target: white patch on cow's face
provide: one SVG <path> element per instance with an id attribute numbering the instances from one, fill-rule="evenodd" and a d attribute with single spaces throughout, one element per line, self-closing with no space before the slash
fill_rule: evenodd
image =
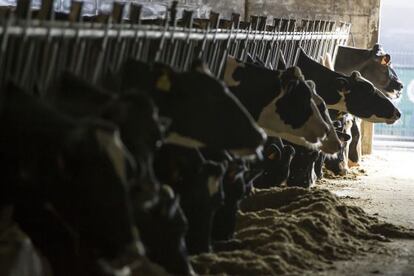
<path id="1" fill-rule="evenodd" d="M 369 122 L 374 123 L 379 123 L 394 124 L 394 123 L 399 120 L 397 119 L 382 118 L 375 116 L 377 115 L 373 115 L 367 118 L 360 118 L 362 119 Z"/>
<path id="2" fill-rule="evenodd" d="M 189 148 L 201 148 L 205 147 L 205 144 L 200 141 L 197 140 L 192 138 L 183 136 L 181 134 L 174 132 L 172 132 L 168 134 L 168 136 L 164 139 L 164 143 L 166 144 L 170 144 L 177 145 Z"/>
<path id="3" fill-rule="evenodd" d="M 208 182 L 207 184 L 210 197 L 216 195 L 214 194 L 218 193 L 220 185 L 220 178 L 215 176 L 211 176 L 209 177 L 208 178 Z"/>
<path id="4" fill-rule="evenodd" d="M 110 160 L 116 173 L 121 180 L 125 183 L 127 182 L 126 167 L 126 162 L 127 154 L 124 146 L 120 138 L 119 131 L 109 132 L 104 130 L 98 129 L 95 133 L 98 142 L 100 146 L 104 149 Z"/>
<path id="5" fill-rule="evenodd" d="M 293 128 L 281 119 L 277 111 L 275 103 L 284 94 L 282 94 L 273 100 L 270 104 L 265 107 L 259 117 L 258 122 L 259 126 L 265 129 L 268 135 L 277 136 L 285 139 L 293 143 L 313 148 L 318 146 L 319 141 L 325 138 L 328 127 L 321 116 L 313 100 L 311 100 L 312 116 L 299 128 Z"/>
<path id="6" fill-rule="evenodd" d="M 242 63 L 236 62 L 238 61 L 234 58 L 229 56 L 228 58 L 227 56 L 227 61 L 224 73 L 224 79 L 223 79 L 226 85 L 229 87 L 239 86 L 240 85 L 240 81 L 237 81 L 233 79 L 233 75 L 237 68 L 240 67 L 244 67 L 246 66 Z"/>
<path id="7" fill-rule="evenodd" d="M 344 95 L 346 92 L 345 93 L 341 91 L 337 91 L 337 93 L 339 93 L 341 97 L 339 101 L 336 103 L 332 105 L 327 104 L 327 108 L 343 112 L 348 112 L 348 110 L 346 104 L 345 95 Z"/>

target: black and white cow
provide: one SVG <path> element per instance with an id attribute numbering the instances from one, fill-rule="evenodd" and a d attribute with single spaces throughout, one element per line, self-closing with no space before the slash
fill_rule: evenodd
<path id="1" fill-rule="evenodd" d="M 196 66 L 190 72 L 179 73 L 175 72 L 165 65 L 158 64 L 151 66 L 135 60 L 127 60 L 120 71 L 120 91 L 127 91 L 132 88 L 137 88 L 147 91 L 158 107 L 161 115 L 170 118 L 172 122 L 169 134 L 166 139 L 166 144 L 172 141 L 179 142 L 184 146 L 192 145 L 196 147 L 208 146 L 213 149 L 225 149 L 236 151 L 240 154 L 249 154 L 254 153 L 257 147 L 264 143 L 266 136 L 262 129 L 258 127 L 244 107 L 228 90 L 224 84 Z"/>
<path id="2" fill-rule="evenodd" d="M 247 109 L 260 126 L 264 128 L 270 135 L 277 136 L 287 139 L 294 137 L 295 140 L 301 139 L 303 143 L 314 144 L 325 138 L 328 128 L 312 99 L 312 92 L 307 83 L 304 81 L 303 76 L 299 68 L 293 67 L 286 70 L 279 70 L 275 71 L 252 64 L 240 62 L 229 56 L 224 72 L 224 81 L 233 93 Z"/>
<path id="3" fill-rule="evenodd" d="M 322 140 L 319 144 L 315 144 L 312 148 L 315 150 L 321 150 L 325 154 L 334 154 L 338 152 L 341 146 L 341 141 L 338 137 L 337 133 L 330 117 L 329 112 L 323 99 L 317 94 L 316 90 L 316 86 L 314 82 L 309 79 L 307 82 L 312 91 L 312 98 L 316 105 L 323 119 L 329 128 L 326 138 Z M 282 53 L 280 51 L 280 57 L 278 67 L 280 69 L 286 69 L 286 64 Z M 299 145 L 304 145 L 300 141 L 296 141 L 292 139 L 289 141 Z"/>
<path id="4" fill-rule="evenodd" d="M 153 173 L 153 154 L 163 138 L 165 129 L 161 124 L 158 114 L 158 111 L 153 102 L 143 91 L 132 90 L 128 93 L 117 95 L 102 89 L 70 73 L 66 72 L 60 78 L 49 90 L 47 100 L 60 111 L 70 115 L 75 118 L 95 117 L 106 120 L 118 126 L 120 130 L 120 135 L 122 140 L 135 160 L 137 167 L 137 175 L 132 176 L 136 185 L 133 185 L 131 192 L 136 207 L 145 208 L 156 202 L 159 185 Z"/>
<path id="5" fill-rule="evenodd" d="M 280 138 L 269 138 L 269 141 L 265 147 L 263 152 L 263 156 L 264 160 L 262 165 L 263 167 L 263 172 L 254 182 L 254 187 L 259 188 L 269 188 L 273 187 L 280 186 L 286 183 L 288 178 L 290 174 L 290 166 L 291 162 L 294 157 L 295 153 L 295 149 L 290 145 L 285 145 Z"/>
<path id="6" fill-rule="evenodd" d="M 307 188 L 314 184 L 317 178 L 314 170 L 315 162 L 318 158 L 320 151 L 311 149 L 285 141 L 284 143 L 293 147 L 295 152 L 295 153 L 290 163 L 290 169 L 289 176 L 287 180 L 287 186 L 297 186 Z"/>
<path id="7" fill-rule="evenodd" d="M 383 122 L 390 124 L 394 123 L 401 117 L 401 113 L 396 106 L 368 81 L 361 76 L 361 74 L 355 71 L 349 76 L 344 75 L 331 70 L 307 56 L 301 48 L 299 51 L 297 64 L 301 69 L 305 77 L 314 81 L 316 85 L 316 91 L 324 100 L 328 108 L 344 112 L 348 112 L 358 117 L 368 121 L 376 123 Z"/>
<path id="8" fill-rule="evenodd" d="M 222 165 L 212 161 L 206 161 L 198 150 L 175 145 L 167 145 L 162 146 L 157 155 L 155 166 L 155 171 L 158 178 L 164 183 L 168 183 L 180 197 L 180 203 L 187 218 L 188 222 L 188 231 L 186 237 L 187 246 L 190 254 L 194 254 L 211 251 L 211 236 L 212 222 L 215 212 L 221 205 L 223 201 L 223 196 L 222 179 L 225 169 Z"/>
<path id="9" fill-rule="evenodd" d="M 383 49 L 379 44 L 375 44 L 372 49 L 364 49 L 342 46 L 338 47 L 334 65 L 335 71 L 348 75 L 349 75 L 354 71 L 359 71 L 363 77 L 370 81 L 380 90 L 386 95 L 391 98 L 396 98 L 400 97 L 403 87 L 402 83 L 393 69 L 391 65 L 391 56 L 383 50 Z"/>
<path id="10" fill-rule="evenodd" d="M 121 256 L 137 258 L 144 253 L 133 222 L 131 205 L 128 196 L 128 183 L 127 170 L 134 170 L 133 164 L 129 163 L 117 129 L 112 125 L 94 120 L 90 121 L 77 122 L 61 114 L 54 109 L 29 95 L 15 86 L 10 84 L 1 89 L 1 97 L 0 119 L 2 127 L 2 134 L 0 138 L 1 174 L 2 179 L 1 194 L 16 207 L 16 219 L 22 228 L 32 239 L 34 243 L 50 260 L 55 273 L 61 275 L 88 275 L 93 266 L 90 261 L 101 259 L 111 260 Z M 44 209 L 60 219 L 55 220 L 63 223 L 62 227 L 69 232 L 73 248 L 61 247 L 54 243 L 61 241 L 44 238 L 55 236 L 48 227 L 39 228 L 32 225 L 42 221 L 44 217 L 35 217 L 38 209 Z M 72 266 L 63 265 L 65 261 Z M 68 253 L 72 248 L 77 250 Z"/>
<path id="11" fill-rule="evenodd" d="M 223 186 L 224 198 L 222 206 L 220 206 L 214 216 L 212 228 L 212 238 L 214 242 L 228 240 L 233 238 L 236 225 L 236 216 L 239 209 L 239 203 L 242 198 L 246 196 L 247 188 L 248 188 L 244 174 L 247 169 L 245 162 L 239 158 L 232 158 L 230 155 L 227 161 L 227 168 L 223 178 Z"/>
<path id="12" fill-rule="evenodd" d="M 334 110 L 330 111 L 331 116 L 336 118 L 336 122 L 338 123 L 337 130 L 338 132 L 342 133 L 348 137 L 344 142 L 343 146 L 340 151 L 337 155 L 331 158 L 327 158 L 325 161 L 325 167 L 336 175 L 344 175 L 349 171 L 348 162 L 349 150 L 349 146 L 351 142 L 351 130 L 353 123 L 354 117 L 348 113 L 338 112 Z"/>
<path id="13" fill-rule="evenodd" d="M 168 185 L 164 185 L 160 188 L 159 201 L 150 209 L 145 211 L 140 209 L 134 214 L 135 219 L 140 231 L 140 235 L 145 246 L 146 254 L 150 260 L 160 265 L 169 273 L 176 275 L 193 275 L 193 269 L 188 260 L 188 253 L 185 240 L 185 236 L 188 230 L 188 222 L 179 203 L 179 199 Z"/>

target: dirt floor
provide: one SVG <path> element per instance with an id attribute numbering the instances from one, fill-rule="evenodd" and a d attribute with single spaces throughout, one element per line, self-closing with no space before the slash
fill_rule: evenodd
<path id="1" fill-rule="evenodd" d="M 321 181 L 318 186 L 327 188 L 343 199 L 347 203 L 361 207 L 368 213 L 388 222 L 414 229 L 414 150 L 406 149 L 375 150 L 373 155 L 365 157 L 360 168 L 353 168 L 350 176 L 345 179 L 329 179 Z M 385 246 L 391 249 L 391 254 L 369 254 L 350 261 L 334 262 L 335 269 L 322 272 L 316 275 L 414 275 L 414 241 L 402 240 L 395 240 Z"/>

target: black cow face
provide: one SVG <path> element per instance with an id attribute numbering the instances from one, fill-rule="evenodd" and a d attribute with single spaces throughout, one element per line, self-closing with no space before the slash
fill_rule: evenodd
<path id="1" fill-rule="evenodd" d="M 296 186 L 308 188 L 316 181 L 316 176 L 314 172 L 314 168 L 315 162 L 319 155 L 319 151 L 311 150 L 298 145 L 290 144 L 295 150 L 295 154 L 291 162 L 290 166 L 290 170 L 289 177 L 287 181 L 287 186 Z"/>
<path id="2" fill-rule="evenodd" d="M 290 173 L 290 165 L 293 158 L 295 154 L 294 148 L 290 145 L 284 145 L 281 141 L 278 143 L 274 143 L 270 144 L 265 148 L 264 153 L 263 170 L 264 168 L 263 174 L 254 181 L 254 186 L 257 188 L 269 188 L 279 186 L 286 183 Z"/>
<path id="3" fill-rule="evenodd" d="M 234 234 L 236 223 L 236 215 L 239 208 L 239 201 L 245 196 L 246 190 L 246 186 L 245 179 L 243 174 L 247 169 L 243 161 L 239 159 L 232 159 L 229 163 L 223 179 L 224 203 L 217 211 L 214 216 L 212 232 L 212 237 L 214 241 L 219 241 L 228 240 L 232 238 Z"/>
<path id="4" fill-rule="evenodd" d="M 148 210 L 141 210 L 135 213 L 135 219 L 139 228 L 142 239 L 146 249 L 146 253 L 150 260 L 159 264 L 165 268 L 167 272 L 179 275 L 192 275 L 192 268 L 188 261 L 188 256 L 185 239 L 185 235 L 188 229 L 188 222 L 179 204 L 179 199 L 168 185 L 164 185 L 160 190 L 160 199 L 152 209 Z"/>
<path id="5" fill-rule="evenodd" d="M 166 143 L 174 143 L 192 147 L 198 147 L 207 146 L 217 149 L 244 150 L 251 153 L 264 142 L 265 134 L 259 129 L 245 109 L 220 81 L 208 74 L 196 69 L 185 73 L 176 73 L 166 66 L 158 65 L 150 67 L 137 61 L 129 60 L 124 65 L 121 75 L 123 79 L 123 89 L 134 87 L 147 88 L 158 107 L 161 115 L 173 119 L 169 134 L 166 139 Z"/>
<path id="6" fill-rule="evenodd" d="M 180 203 L 188 220 L 189 230 L 186 237 L 187 245 L 189 252 L 193 254 L 210 251 L 211 241 L 211 225 L 214 214 L 217 208 L 221 206 L 223 198 L 222 179 L 224 168 L 220 165 L 211 161 L 205 161 L 197 150 L 173 145 L 164 145 L 161 149 L 155 163 L 155 171 L 160 180 L 172 186 L 181 199 Z"/>
<path id="7" fill-rule="evenodd" d="M 348 80 L 348 81 L 343 84 L 342 94 L 344 95 L 347 111 L 356 116 L 365 120 L 375 123 L 384 122 L 388 124 L 392 124 L 398 120 L 401 116 L 401 114 L 397 107 L 387 98 L 386 98 L 382 92 L 377 89 L 370 83 L 363 78 L 358 72 L 354 72 Z"/>

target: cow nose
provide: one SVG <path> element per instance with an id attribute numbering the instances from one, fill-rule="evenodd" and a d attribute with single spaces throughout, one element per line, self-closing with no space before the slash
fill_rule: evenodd
<path id="1" fill-rule="evenodd" d="M 399 110 L 397 109 L 395 109 L 394 113 L 394 117 L 393 115 L 394 119 L 396 119 L 397 120 L 401 118 L 401 114 Z"/>

